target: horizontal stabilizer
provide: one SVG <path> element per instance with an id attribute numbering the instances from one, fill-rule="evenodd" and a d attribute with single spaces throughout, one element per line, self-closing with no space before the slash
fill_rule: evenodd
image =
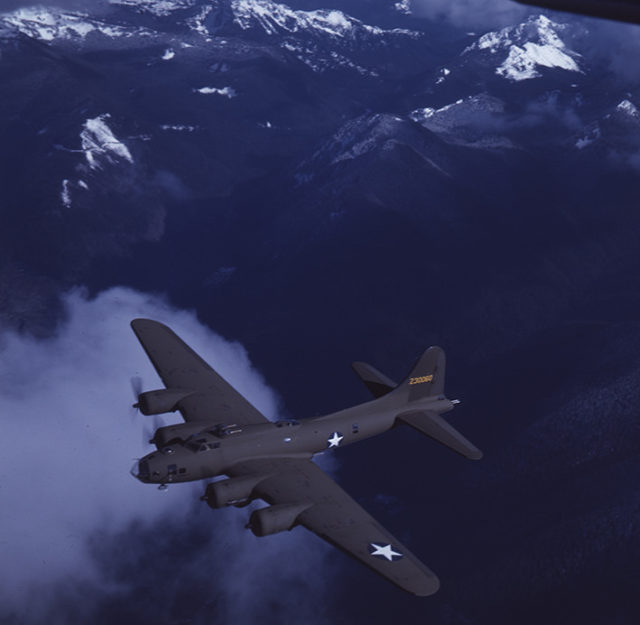
<path id="1" fill-rule="evenodd" d="M 369 364 L 362 362 L 353 362 L 351 366 L 354 371 L 366 386 L 373 396 L 377 398 L 384 396 L 398 386 L 395 382 Z"/>
<path id="2" fill-rule="evenodd" d="M 460 454 L 470 459 L 477 460 L 482 458 L 482 452 L 477 448 L 437 413 L 433 411 L 411 411 L 397 415 L 397 421 L 407 424 L 424 434 L 432 438 Z"/>

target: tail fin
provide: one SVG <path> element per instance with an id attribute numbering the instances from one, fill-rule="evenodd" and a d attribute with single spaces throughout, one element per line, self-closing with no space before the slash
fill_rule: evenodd
<path id="1" fill-rule="evenodd" d="M 426 350 L 418 360 L 411 371 L 409 377 L 404 380 L 399 387 L 405 391 L 407 395 L 407 400 L 409 403 L 429 397 L 436 397 L 444 394 L 444 390 L 446 359 L 444 350 L 436 346 L 432 346 Z"/>

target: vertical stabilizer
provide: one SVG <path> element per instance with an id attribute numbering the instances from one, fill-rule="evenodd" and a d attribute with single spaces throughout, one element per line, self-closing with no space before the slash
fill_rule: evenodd
<path id="1" fill-rule="evenodd" d="M 425 351 L 419 359 L 411 371 L 410 375 L 403 381 L 399 388 L 403 388 L 407 395 L 407 400 L 409 403 L 430 397 L 436 397 L 444 394 L 445 371 L 446 363 L 445 353 L 443 349 L 437 346 L 432 346 Z"/>

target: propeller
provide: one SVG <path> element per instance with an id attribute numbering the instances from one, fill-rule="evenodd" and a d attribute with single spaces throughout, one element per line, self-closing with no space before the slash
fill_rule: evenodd
<path id="1" fill-rule="evenodd" d="M 143 381 L 140 376 L 136 375 L 131 377 L 130 380 L 131 387 L 134 395 L 135 403 L 131 406 L 134 410 L 134 416 L 139 413 L 139 409 L 138 398 L 142 392 L 143 388 Z"/>
<path id="2" fill-rule="evenodd" d="M 156 430 L 164 425 L 162 418 L 158 415 L 153 415 L 153 419 L 149 422 L 148 418 L 145 422 L 143 429 L 143 445 L 153 444 L 150 442 L 154 435 Z"/>
<path id="3" fill-rule="evenodd" d="M 139 395 L 143 392 L 144 385 L 142 377 L 138 375 L 130 377 L 130 383 L 135 402 L 131 407 L 132 413 L 132 420 L 136 419 L 141 414 L 138 399 Z M 142 430 L 142 441 L 143 447 L 150 445 L 149 441 L 153 436 L 157 428 L 163 425 L 162 421 L 158 415 L 154 415 L 152 422 L 145 418 Z"/>

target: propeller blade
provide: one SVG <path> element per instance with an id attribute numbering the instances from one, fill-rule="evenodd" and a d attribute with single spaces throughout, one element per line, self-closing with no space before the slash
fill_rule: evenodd
<path id="1" fill-rule="evenodd" d="M 142 393 L 143 387 L 143 381 L 140 376 L 136 375 L 131 377 L 130 380 L 131 385 L 134 395 L 136 398 Z"/>
<path id="2" fill-rule="evenodd" d="M 151 421 L 147 420 L 143 429 L 143 440 L 145 445 L 152 444 L 150 441 L 154 436 L 156 430 L 164 425 L 162 418 L 158 415 L 154 415 Z"/>
<path id="3" fill-rule="evenodd" d="M 142 392 L 143 388 L 143 381 L 141 377 L 136 375 L 130 378 L 130 382 L 133 394 L 134 394 L 135 402 L 132 406 L 135 410 L 134 414 L 137 414 L 139 410 L 138 397 Z"/>

